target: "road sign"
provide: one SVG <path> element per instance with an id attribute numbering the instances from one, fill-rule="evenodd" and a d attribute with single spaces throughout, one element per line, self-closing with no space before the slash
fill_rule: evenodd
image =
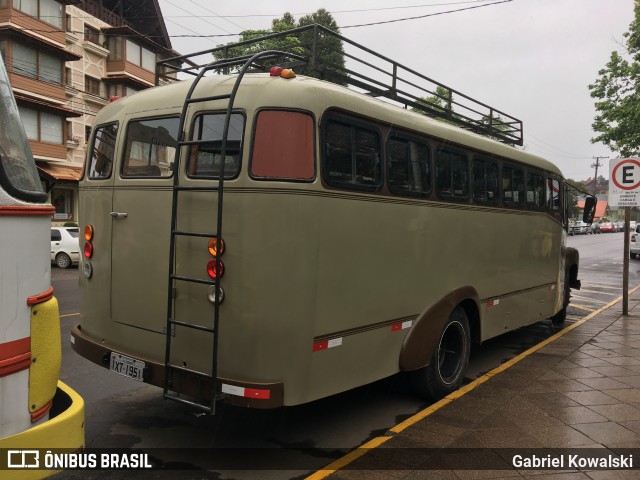
<path id="1" fill-rule="evenodd" d="M 640 158 L 635 157 L 631 158 L 619 158 L 610 160 L 609 165 L 610 177 L 608 201 L 610 206 L 627 207 L 640 206 Z"/>

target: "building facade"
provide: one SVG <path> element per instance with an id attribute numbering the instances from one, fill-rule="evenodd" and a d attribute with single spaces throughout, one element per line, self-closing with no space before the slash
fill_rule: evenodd
<path id="1" fill-rule="evenodd" d="M 173 50 L 157 0 L 0 0 L 0 52 L 5 62 L 24 126 L 44 185 L 56 210 L 52 223 L 78 222 L 77 187 L 82 171 L 90 130 L 96 113 L 113 97 L 125 96 L 155 85 L 157 60 L 171 58 L 180 54 Z"/>

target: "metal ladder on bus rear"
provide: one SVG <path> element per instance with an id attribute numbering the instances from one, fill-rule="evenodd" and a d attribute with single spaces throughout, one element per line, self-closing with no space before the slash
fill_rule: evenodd
<path id="1" fill-rule="evenodd" d="M 201 69 L 186 95 L 181 114 L 179 126 L 179 138 L 173 168 L 173 177 L 170 244 L 168 278 L 166 336 L 163 394 L 164 398 L 198 408 L 210 414 L 215 414 L 216 401 L 225 396 L 217 390 L 218 353 L 220 314 L 220 274 L 213 281 L 192 276 L 178 274 L 176 270 L 176 239 L 181 236 L 215 238 L 218 246 L 222 245 L 222 229 L 225 157 L 229 127 L 236 95 L 244 75 L 251 68 L 259 67 L 255 62 L 275 58 L 289 58 L 299 61 L 304 61 L 303 57 L 282 51 L 268 50 L 257 54 L 218 60 L 210 63 Z M 220 154 L 220 169 L 216 186 L 180 186 L 180 163 L 183 147 L 211 143 L 207 139 L 195 140 L 189 139 L 185 129 L 187 114 L 192 104 L 218 100 L 228 100 L 227 105 Z M 174 318 L 174 290 L 177 282 L 190 282 L 213 286 L 215 295 L 212 327 Z M 179 193 L 184 192 L 217 192 L 216 232 L 201 232 L 178 230 L 178 215 Z M 212 350 L 211 373 L 194 370 L 171 362 L 172 340 L 179 328 L 193 329 L 212 335 Z M 223 71 L 237 66 L 241 67 L 230 93 L 210 96 L 194 97 L 196 88 L 206 73 L 212 71 Z M 173 388 L 172 372 L 178 372 L 210 382 L 210 402 L 206 404 L 181 397 L 180 390 Z M 215 258 L 215 271 L 220 273 L 220 253 Z"/>

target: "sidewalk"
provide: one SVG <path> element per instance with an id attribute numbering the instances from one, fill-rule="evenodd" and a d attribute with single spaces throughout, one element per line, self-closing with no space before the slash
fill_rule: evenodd
<path id="1" fill-rule="evenodd" d="M 577 480 L 640 479 L 640 291 L 636 288 L 629 296 L 629 316 L 622 317 L 622 302 L 613 303 L 591 314 L 547 340 L 393 428 L 386 433 L 313 475 L 309 479 L 353 480 L 428 479 L 436 480 L 523 478 L 539 480 Z M 569 455 L 591 456 L 595 448 L 600 453 L 614 453 L 623 460 L 619 469 L 592 469 L 569 466 Z M 515 468 L 513 454 L 521 458 L 563 456 L 563 468 Z"/>

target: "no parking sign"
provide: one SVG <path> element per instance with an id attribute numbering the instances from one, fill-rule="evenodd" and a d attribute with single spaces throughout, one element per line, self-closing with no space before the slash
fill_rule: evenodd
<path id="1" fill-rule="evenodd" d="M 640 206 L 640 158 L 634 157 L 632 158 L 623 158 L 613 159 L 609 161 L 610 173 L 610 177 L 608 201 L 610 206 L 629 207 Z"/>

